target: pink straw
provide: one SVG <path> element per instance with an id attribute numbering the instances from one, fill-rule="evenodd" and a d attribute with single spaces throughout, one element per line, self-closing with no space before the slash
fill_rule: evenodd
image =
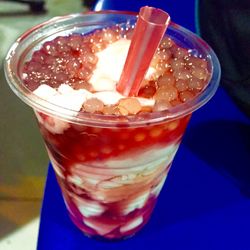
<path id="1" fill-rule="evenodd" d="M 165 12 L 163 10 L 151 7 L 145 6 L 140 9 L 139 15 L 131 42 L 131 43 L 126 60 L 119 82 L 117 85 L 117 91 L 126 96 L 136 96 L 140 88 L 140 85 L 149 67 L 151 61 L 158 47 L 161 40 L 164 35 L 168 25 L 170 21 L 170 16 Z"/>

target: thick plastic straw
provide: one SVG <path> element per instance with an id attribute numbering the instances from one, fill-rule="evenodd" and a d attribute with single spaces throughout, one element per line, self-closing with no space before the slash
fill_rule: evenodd
<path id="1" fill-rule="evenodd" d="M 139 13 L 138 20 L 135 27 L 134 33 L 132 37 L 131 43 L 126 60 L 119 82 L 117 85 L 117 91 L 126 96 L 136 96 L 140 88 L 140 85 L 149 67 L 151 61 L 158 47 L 161 40 L 164 35 L 168 25 L 170 21 L 170 16 L 165 12 L 163 10 L 151 7 L 146 6 L 141 8 Z"/>

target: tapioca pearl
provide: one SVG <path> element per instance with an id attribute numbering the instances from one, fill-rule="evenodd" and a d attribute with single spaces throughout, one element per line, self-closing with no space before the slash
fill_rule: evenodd
<path id="1" fill-rule="evenodd" d="M 101 148 L 101 153 L 108 155 L 112 153 L 113 149 L 111 147 L 105 146 Z"/>
<path id="2" fill-rule="evenodd" d="M 179 94 L 180 99 L 182 102 L 186 102 L 192 99 L 193 99 L 194 96 L 192 92 L 187 90 L 182 92 Z"/>
<path id="3" fill-rule="evenodd" d="M 66 69 L 68 73 L 72 76 L 77 75 L 78 70 L 80 69 L 82 65 L 81 64 L 78 59 L 74 58 L 71 58 L 71 59 L 67 61 L 66 65 Z"/>
<path id="4" fill-rule="evenodd" d="M 167 128 L 169 131 L 173 131 L 174 130 L 179 126 L 180 122 L 179 120 L 175 120 L 177 121 L 173 121 L 167 124 Z"/>
<path id="5" fill-rule="evenodd" d="M 174 71 L 179 70 L 183 68 L 184 68 L 185 64 L 185 62 L 183 58 L 177 59 L 179 58 L 175 58 L 173 59 L 172 59 L 170 63 L 171 67 Z"/>
<path id="6" fill-rule="evenodd" d="M 126 30 L 123 36 L 122 37 L 126 39 L 131 40 L 133 36 L 134 30 L 132 29 L 126 29 Z M 117 38 L 118 39 L 120 39 L 120 37 L 118 34 Z M 117 32 L 118 33 L 119 35 L 119 32 Z"/>
<path id="7" fill-rule="evenodd" d="M 119 150 L 122 151 L 127 147 L 123 144 L 119 144 L 118 147 Z"/>
<path id="8" fill-rule="evenodd" d="M 205 80 L 207 79 L 209 74 L 207 70 L 208 69 L 201 68 L 203 67 L 196 66 L 194 67 L 193 67 L 191 71 L 192 73 L 192 75 L 201 80 Z"/>
<path id="9" fill-rule="evenodd" d="M 145 140 L 146 136 L 144 133 L 138 133 L 134 136 L 134 140 L 137 142 L 141 142 Z"/>
<path id="10" fill-rule="evenodd" d="M 151 129 L 149 133 L 150 137 L 155 138 L 156 138 L 160 136 L 161 136 L 162 132 L 163 132 L 161 128 L 154 128 L 152 129 Z"/>
<path id="11" fill-rule="evenodd" d="M 179 69 L 176 69 L 173 73 L 173 74 L 177 81 L 178 80 L 189 80 L 192 76 L 191 72 L 187 69 L 183 68 Z"/>
<path id="12" fill-rule="evenodd" d="M 143 218 L 144 217 L 141 216 L 137 217 L 131 220 L 124 225 L 120 227 L 120 232 L 123 233 L 124 233 L 136 228 L 143 223 Z"/>
<path id="13" fill-rule="evenodd" d="M 55 56 L 58 54 L 57 49 L 57 48 L 56 44 L 52 41 L 47 41 L 49 42 L 45 42 L 43 45 L 43 50 L 46 54 L 50 55 Z"/>
<path id="14" fill-rule="evenodd" d="M 78 51 L 80 50 L 83 39 L 81 35 L 75 34 L 71 35 L 69 38 L 68 45 L 74 50 Z"/>
<path id="15" fill-rule="evenodd" d="M 32 61 L 34 61 L 38 62 L 43 63 L 43 62 L 46 57 L 46 55 L 43 51 L 39 50 L 37 51 L 35 51 L 32 56 Z"/>
<path id="16" fill-rule="evenodd" d="M 87 71 L 91 72 L 91 77 L 93 73 L 93 72 L 96 67 L 97 66 L 91 63 L 87 63 L 83 64 L 84 71 L 85 70 L 89 70 Z"/>
<path id="17" fill-rule="evenodd" d="M 189 85 L 187 80 L 179 79 L 178 79 L 175 84 L 176 89 L 181 92 L 182 91 L 184 91 L 188 89 L 189 87 Z"/>
<path id="18" fill-rule="evenodd" d="M 27 88 L 31 91 L 33 91 L 39 87 L 40 86 L 40 82 L 36 79 L 34 79 L 30 76 L 27 76 L 27 79 L 26 77 L 24 83 Z"/>
<path id="19" fill-rule="evenodd" d="M 28 62 L 27 62 L 25 66 L 28 73 L 29 72 L 35 72 L 39 71 L 42 67 L 42 64 L 38 62 L 32 61 Z"/>
<path id="20" fill-rule="evenodd" d="M 182 104 L 182 102 L 178 99 L 174 99 L 176 100 L 171 101 L 171 105 L 174 107 Z"/>
<path id="21" fill-rule="evenodd" d="M 159 47 L 161 49 L 166 49 L 171 48 L 174 44 L 173 40 L 169 37 L 164 37 L 161 41 Z"/>
<path id="22" fill-rule="evenodd" d="M 71 47 L 66 44 L 64 45 L 57 45 L 57 51 L 60 53 L 70 53 L 71 49 Z"/>
<path id="23" fill-rule="evenodd" d="M 58 66 L 63 67 L 65 67 L 66 63 L 72 59 L 73 58 L 74 58 L 78 59 L 79 55 L 77 55 L 74 53 L 68 52 L 63 53 L 59 54 L 57 58 Z"/>
<path id="24" fill-rule="evenodd" d="M 104 130 L 102 128 L 98 127 L 93 127 L 92 129 L 91 127 L 91 132 L 95 134 L 99 134 Z"/>
<path id="25" fill-rule="evenodd" d="M 201 80 L 195 77 L 194 77 L 190 78 L 190 79 L 188 83 L 188 87 L 191 89 L 198 90 L 198 91 L 202 90 L 204 86 L 204 82 Z"/>
<path id="26" fill-rule="evenodd" d="M 150 65 L 150 67 L 156 68 L 156 66 L 158 63 L 160 59 L 159 55 L 156 53 L 155 54 L 152 59 Z"/>
<path id="27" fill-rule="evenodd" d="M 81 62 L 85 64 L 86 63 L 96 64 L 98 60 L 98 58 L 94 53 L 86 51 L 85 53 L 80 54 L 80 58 Z"/>
<path id="28" fill-rule="evenodd" d="M 56 57 L 48 55 L 44 60 L 44 64 L 46 64 L 45 66 L 49 68 L 53 69 L 58 66 L 57 59 Z"/>
<path id="29" fill-rule="evenodd" d="M 158 87 L 164 87 L 173 86 L 175 83 L 175 79 L 173 75 L 169 73 L 168 74 L 164 74 L 164 75 L 159 77 L 159 80 L 158 78 L 157 83 Z"/>
<path id="30" fill-rule="evenodd" d="M 54 39 L 54 43 L 57 45 L 64 46 L 62 45 L 67 45 L 68 43 L 68 38 L 63 36 L 59 36 Z"/>
<path id="31" fill-rule="evenodd" d="M 53 75 L 53 79 L 60 84 L 62 83 L 66 83 L 68 80 L 68 75 L 66 73 L 62 72 L 57 72 L 59 73 L 54 73 Z"/>
<path id="32" fill-rule="evenodd" d="M 156 112 L 163 111 L 168 109 L 172 107 L 171 103 L 169 101 L 162 99 L 158 100 L 156 100 L 155 105 L 153 107 L 153 111 Z"/>
<path id="33" fill-rule="evenodd" d="M 207 68 L 207 61 L 205 59 L 192 56 L 188 56 L 190 57 L 184 58 L 186 59 L 186 63 L 189 67 L 193 67 L 198 66 L 204 68 L 204 69 Z"/>
<path id="34" fill-rule="evenodd" d="M 170 59 L 172 55 L 170 50 L 166 49 L 161 49 L 163 50 L 159 50 L 155 53 L 157 53 L 159 59 L 163 61 L 166 61 Z"/>
<path id="35" fill-rule="evenodd" d="M 135 98 L 124 98 L 119 101 L 119 108 L 123 108 L 127 110 L 129 114 L 136 114 L 141 110 L 141 106 L 139 101 Z"/>
<path id="36" fill-rule="evenodd" d="M 73 82 L 70 82 L 69 85 L 76 90 L 83 89 L 84 89 L 90 92 L 93 90 L 92 85 L 87 82 L 88 81 L 81 80 L 77 80 Z"/>
<path id="37" fill-rule="evenodd" d="M 153 73 L 153 75 L 157 78 L 158 78 L 162 75 L 167 71 L 168 71 L 169 67 L 169 64 L 167 62 L 163 61 L 159 61 L 156 66 L 155 69 L 156 67 L 156 72 Z"/>
<path id="38" fill-rule="evenodd" d="M 92 75 L 92 70 L 89 69 L 84 67 L 82 67 L 78 70 L 77 75 L 77 77 L 82 80 L 86 80 L 86 81 L 90 79 Z"/>
<path id="39" fill-rule="evenodd" d="M 189 56 L 189 54 L 188 50 L 180 47 L 174 47 L 172 50 L 173 56 L 176 58 L 184 58 Z"/>
<path id="40" fill-rule="evenodd" d="M 104 29 L 102 33 L 102 40 L 108 43 L 112 43 L 116 41 L 118 39 L 118 35 L 116 31 L 112 29 Z"/>
<path id="41" fill-rule="evenodd" d="M 93 113 L 98 112 L 102 112 L 102 111 L 104 107 L 104 106 L 103 102 L 102 102 L 96 98 L 93 98 L 86 100 L 83 105 L 85 111 L 88 112 Z"/>
<path id="42" fill-rule="evenodd" d="M 71 49 L 69 45 L 68 47 L 68 39 L 69 38 L 65 37 L 60 36 L 62 37 L 57 37 L 54 41 L 56 45 L 57 51 L 61 53 L 69 52 Z"/>
<path id="43" fill-rule="evenodd" d="M 91 151 L 90 153 L 89 151 L 89 156 L 93 158 L 96 158 L 98 156 L 98 152 L 96 151 Z"/>
<path id="44" fill-rule="evenodd" d="M 178 93 L 177 89 L 173 86 L 170 86 L 166 88 L 164 87 L 162 87 L 158 88 L 154 97 L 155 100 L 157 101 L 161 100 L 165 100 L 169 102 L 177 98 L 178 97 Z"/>
<path id="45" fill-rule="evenodd" d="M 126 140 L 130 138 L 130 133 L 128 132 L 121 132 L 121 135 L 120 133 L 119 137 L 121 140 Z"/>
<path id="46" fill-rule="evenodd" d="M 53 74 L 53 71 L 47 67 L 46 66 L 42 66 L 44 67 L 40 68 L 39 72 L 38 77 L 45 79 L 49 79 L 48 80 L 52 78 Z"/>
<path id="47" fill-rule="evenodd" d="M 83 162 L 87 160 L 87 158 L 83 152 L 78 152 L 80 153 L 76 154 L 76 158 L 81 162 Z"/>
<path id="48" fill-rule="evenodd" d="M 95 53 L 99 52 L 103 50 L 107 47 L 107 43 L 104 42 L 99 40 L 100 41 L 93 40 L 91 48 L 92 52 Z"/>
<path id="49" fill-rule="evenodd" d="M 90 52 L 90 53 L 94 53 L 92 50 L 92 44 L 89 40 L 89 42 L 82 42 L 80 48 L 79 52 L 79 56 Z"/>

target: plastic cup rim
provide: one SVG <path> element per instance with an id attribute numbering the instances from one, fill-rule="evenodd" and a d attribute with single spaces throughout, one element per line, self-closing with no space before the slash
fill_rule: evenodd
<path id="1" fill-rule="evenodd" d="M 128 11 L 118 11 L 111 10 L 107 11 L 91 11 L 82 13 L 78 13 L 62 16 L 54 17 L 49 20 L 39 24 L 31 28 L 22 34 L 14 43 L 10 48 L 5 59 L 4 70 L 7 81 L 10 87 L 19 98 L 35 110 L 57 117 L 63 120 L 79 124 L 90 124 L 96 126 L 104 126 L 104 122 L 106 127 L 128 126 L 132 127 L 143 126 L 146 124 L 153 124 L 175 119 L 180 118 L 193 112 L 209 101 L 215 93 L 218 87 L 221 73 L 220 64 L 217 57 L 211 47 L 202 39 L 192 32 L 181 26 L 171 21 L 169 25 L 169 28 L 180 31 L 200 44 L 206 50 L 206 54 L 210 56 L 212 64 L 212 70 L 209 82 L 206 88 L 198 95 L 192 99 L 192 100 L 167 110 L 132 116 L 126 116 L 128 117 L 114 115 L 92 114 L 84 112 L 78 112 L 50 103 L 43 99 L 37 96 L 31 91 L 26 88 L 24 88 L 22 80 L 12 71 L 10 66 L 12 57 L 21 42 L 26 38 L 42 27 L 53 25 L 57 21 L 64 20 L 81 16 L 107 14 L 126 15 L 137 16 L 139 13 Z"/>

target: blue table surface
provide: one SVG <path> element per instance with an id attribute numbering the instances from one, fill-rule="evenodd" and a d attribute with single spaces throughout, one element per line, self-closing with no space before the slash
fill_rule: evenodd
<path id="1" fill-rule="evenodd" d="M 124 241 L 112 242 L 104 242 L 91 239 L 83 235 L 70 221 L 57 183 L 51 165 L 49 168 L 43 203 L 37 250 L 56 250 L 63 249 L 72 250 L 85 249 L 89 250 L 100 249 L 121 249 L 189 249 L 211 249 L 244 250 L 250 249 L 250 141 L 250 121 L 237 108 L 223 89 L 219 88 L 214 98 L 206 105 L 194 113 L 171 169 L 168 177 L 150 221 L 143 230 L 133 237 Z"/>

